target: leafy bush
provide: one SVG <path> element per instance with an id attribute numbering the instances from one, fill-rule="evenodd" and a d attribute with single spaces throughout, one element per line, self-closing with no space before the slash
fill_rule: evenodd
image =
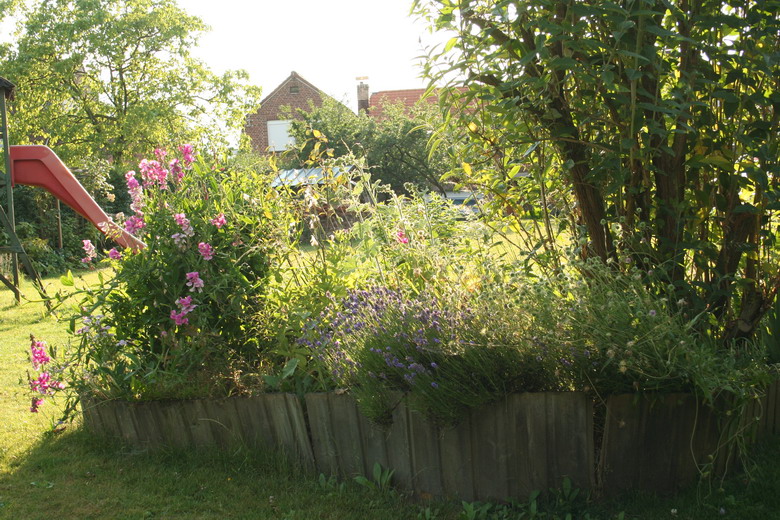
<path id="1" fill-rule="evenodd" d="M 126 176 L 134 213 L 124 222 L 125 228 L 147 243 L 142 251 L 109 251 L 109 261 L 115 272 L 112 279 L 102 282 L 101 287 L 82 292 L 86 299 L 78 305 L 78 317 L 72 321 L 72 330 L 80 336 L 80 347 L 75 351 L 75 365 L 86 374 L 73 374 L 93 388 L 113 395 L 150 397 L 161 394 L 225 392 L 240 386 L 241 374 L 263 357 L 252 323 L 263 308 L 269 265 L 268 249 L 274 238 L 271 223 L 275 210 L 267 180 L 252 172 L 213 167 L 202 160 L 195 162 L 189 147 L 182 147 L 183 157 L 166 162 L 166 153 L 158 149 L 156 161 L 141 161 L 139 173 L 129 172 Z M 85 241 L 86 262 L 92 262 L 98 255 L 90 241 Z"/>
<path id="2" fill-rule="evenodd" d="M 694 314 L 685 299 L 673 300 L 674 288 L 668 287 L 668 293 L 652 293 L 647 287 L 657 285 L 652 279 L 654 274 L 631 268 L 626 274 L 599 260 L 572 264 L 581 271 L 575 276 L 564 275 L 530 284 L 520 283 L 524 308 L 534 323 L 534 338 L 544 350 L 555 351 L 555 355 L 561 362 L 561 375 L 569 379 L 571 388 L 595 391 L 599 395 L 628 392 L 695 392 L 711 402 L 723 391 L 745 399 L 757 391 L 757 384 L 769 381 L 764 350 L 760 344 L 744 342 L 723 347 L 715 338 L 700 333 L 699 321 L 707 318 L 705 313 Z"/>

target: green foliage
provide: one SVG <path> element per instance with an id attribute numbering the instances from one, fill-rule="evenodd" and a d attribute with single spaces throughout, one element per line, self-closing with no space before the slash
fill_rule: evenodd
<path id="1" fill-rule="evenodd" d="M 768 383 L 770 371 L 765 362 L 765 350 L 761 344 L 747 343 L 720 347 L 714 338 L 700 334 L 698 320 L 707 319 L 706 313 L 695 313 L 685 300 L 674 300 L 674 287 L 669 287 L 666 293 L 654 294 L 647 290 L 647 274 L 635 269 L 621 275 L 599 261 L 589 261 L 578 266 L 586 274 L 586 278 L 563 276 L 521 286 L 519 299 L 534 324 L 534 340 L 542 351 L 552 351 L 560 363 L 561 374 L 568 373 L 574 388 L 594 391 L 601 396 L 619 393 L 642 392 L 693 392 L 712 404 L 722 394 L 732 395 L 736 408 L 750 399 Z"/>
<path id="2" fill-rule="evenodd" d="M 458 520 L 496 520 L 527 519 L 570 520 L 577 519 L 588 520 L 600 517 L 592 517 L 586 512 L 587 504 L 579 489 L 573 487 L 571 480 L 567 477 L 563 479 L 561 488 L 555 489 L 550 489 L 548 494 L 543 497 L 539 491 L 532 492 L 525 503 L 513 501 L 508 504 L 503 504 L 484 502 L 461 502 L 462 510 Z M 620 512 L 615 518 L 619 520 L 624 520 L 624 513 Z"/>
<path id="3" fill-rule="evenodd" d="M 442 97 L 448 132 L 455 126 L 469 145 L 461 157 L 463 177 L 480 185 L 500 201 L 495 210 L 527 212 L 526 201 L 548 215 L 555 206 L 572 211 L 570 223 L 585 257 L 631 258 L 646 270 L 654 269 L 662 285 L 674 284 L 676 295 L 714 318 L 701 321 L 726 341 L 753 337 L 761 316 L 774 302 L 778 271 L 774 220 L 777 211 L 778 141 L 778 25 L 776 1 L 743 3 L 663 1 L 581 2 L 533 0 L 451 2 L 447 0 L 417 0 L 416 9 L 436 29 L 454 32 L 449 44 L 432 52 L 427 72 L 433 82 L 447 82 L 452 88 Z M 553 237 L 549 229 L 537 235 L 549 248 Z"/>
<path id="4" fill-rule="evenodd" d="M 370 480 L 364 476 L 361 475 L 354 478 L 355 482 L 364 487 L 384 494 L 388 494 L 392 492 L 391 482 L 394 470 L 386 468 L 382 468 L 379 463 L 375 463 L 372 470 L 373 480 Z"/>
<path id="5" fill-rule="evenodd" d="M 410 108 L 400 103 L 395 104 L 387 102 L 380 107 L 382 116 L 376 118 L 365 113 L 354 114 L 341 104 L 332 100 L 325 100 L 321 107 L 312 107 L 307 111 L 300 110 L 297 115 L 300 119 L 292 123 L 291 134 L 302 147 L 285 159 L 287 166 L 300 167 L 311 157 L 316 140 L 311 138 L 312 132 L 317 131 L 323 136 L 332 157 L 340 157 L 350 154 L 366 163 L 374 179 L 391 187 L 395 193 L 408 193 L 407 183 L 420 189 L 444 192 L 446 187 L 439 179 L 451 166 L 444 146 L 436 150 L 430 150 L 428 144 L 433 131 L 441 122 L 441 117 L 434 104 L 423 101 Z"/>
<path id="6" fill-rule="evenodd" d="M 81 289 L 70 296 L 83 298 L 75 308 L 77 315 L 71 321 L 71 330 L 81 339 L 70 363 L 74 386 L 114 396 L 151 398 L 156 395 L 229 393 L 242 390 L 245 379 L 258 383 L 255 371 L 264 354 L 255 323 L 265 304 L 264 297 L 270 265 L 268 250 L 275 237 L 271 224 L 277 207 L 268 189 L 268 179 L 249 171 L 220 168 L 200 160 L 189 169 L 166 171 L 155 161 L 141 161 L 142 187 L 131 173 L 127 175 L 136 213 L 126 222 L 147 245 L 140 251 L 109 252 L 115 273 L 112 279 L 101 278 L 99 287 Z M 189 165 L 185 150 L 184 165 Z"/>
<path id="7" fill-rule="evenodd" d="M 14 44 L 0 56 L 3 75 L 17 85 L 16 101 L 12 103 L 13 143 L 50 144 L 71 168 L 85 168 L 99 160 L 110 160 L 114 166 L 114 183 L 119 187 L 122 173 L 145 152 L 156 147 L 195 141 L 225 146 L 225 135 L 240 128 L 244 118 L 259 96 L 258 89 L 246 85 L 246 73 L 230 71 L 219 77 L 190 55 L 199 34 L 207 28 L 199 19 L 188 15 L 171 0 L 54 0 L 30 3 L 23 10 Z"/>

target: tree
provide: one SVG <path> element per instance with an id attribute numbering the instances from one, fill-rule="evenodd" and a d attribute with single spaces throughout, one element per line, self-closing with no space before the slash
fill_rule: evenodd
<path id="1" fill-rule="evenodd" d="M 258 101 L 259 89 L 245 85 L 245 72 L 227 72 L 220 78 L 189 54 L 205 26 L 199 19 L 188 15 L 177 6 L 174 0 L 42 0 L 23 9 L 16 42 L 4 51 L 1 64 L 4 75 L 17 84 L 17 100 L 13 108 L 12 122 L 15 142 L 49 143 L 70 166 L 85 167 L 100 159 L 108 159 L 114 164 L 115 175 L 123 173 L 150 149 L 195 141 L 225 145 L 224 129 L 238 131 L 249 108 Z"/>
<path id="2" fill-rule="evenodd" d="M 399 193 L 406 192 L 405 184 L 410 183 L 423 188 L 445 192 L 445 187 L 440 178 L 450 167 L 444 148 L 431 152 L 428 146 L 431 134 L 441 121 L 439 112 L 435 105 L 424 102 L 417 103 L 413 108 L 407 108 L 401 103 L 388 103 L 382 106 L 382 117 L 376 119 L 364 113 L 354 114 L 341 103 L 326 99 L 321 106 L 298 112 L 298 119 L 292 123 L 291 134 L 298 143 L 304 143 L 292 159 L 291 166 L 300 166 L 311 152 L 313 144 L 310 140 L 312 130 L 316 130 L 327 137 L 329 146 L 334 156 L 339 158 L 349 152 L 365 160 L 373 176 Z"/>
<path id="3" fill-rule="evenodd" d="M 477 151 L 468 167 L 498 179 L 511 179 L 519 160 L 535 158 L 544 149 L 546 164 L 553 165 L 576 203 L 576 215 L 588 241 L 583 255 L 632 261 L 646 270 L 653 269 L 665 284 L 673 284 L 682 299 L 709 313 L 725 340 L 752 336 L 761 317 L 774 303 L 779 283 L 775 228 L 778 206 L 778 143 L 780 108 L 780 26 L 777 1 L 633 0 L 579 2 L 572 0 L 416 0 L 416 10 L 437 28 L 455 32 L 445 47 L 432 53 L 428 73 L 432 80 L 466 88 L 451 90 L 451 98 L 480 108 L 451 114 Z"/>

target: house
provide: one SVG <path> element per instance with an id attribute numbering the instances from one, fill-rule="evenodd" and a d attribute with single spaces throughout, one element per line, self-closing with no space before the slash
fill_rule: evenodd
<path id="1" fill-rule="evenodd" d="M 290 135 L 290 112 L 284 111 L 281 107 L 290 107 L 294 116 L 296 109 L 308 110 L 312 105 L 318 107 L 322 105 L 323 99 L 330 97 L 294 71 L 280 85 L 261 101 L 260 107 L 255 113 L 248 116 L 244 131 L 250 138 L 253 150 L 260 153 L 271 152 L 281 152 L 294 143 L 294 139 Z"/>

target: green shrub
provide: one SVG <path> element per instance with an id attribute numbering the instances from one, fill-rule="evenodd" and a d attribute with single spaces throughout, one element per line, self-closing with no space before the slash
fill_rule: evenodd
<path id="1" fill-rule="evenodd" d="M 141 397 L 225 393 L 241 388 L 241 375 L 260 362 L 262 354 L 253 325 L 256 316 L 262 311 L 270 264 L 268 250 L 274 239 L 272 222 L 276 208 L 266 179 L 252 172 L 221 168 L 193 159 L 188 148 L 183 148 L 183 159 L 164 164 L 165 152 L 157 151 L 158 161 L 141 161 L 138 179 L 134 171 L 126 174 L 134 211 L 124 226 L 147 244 L 141 251 L 108 251 L 109 261 L 115 272 L 111 280 L 101 280 L 103 286 L 86 290 L 71 328 L 80 338 L 72 365 L 83 372 L 72 376 L 94 391 L 127 397 Z M 90 241 L 85 241 L 86 263 L 94 261 L 98 254 Z"/>

